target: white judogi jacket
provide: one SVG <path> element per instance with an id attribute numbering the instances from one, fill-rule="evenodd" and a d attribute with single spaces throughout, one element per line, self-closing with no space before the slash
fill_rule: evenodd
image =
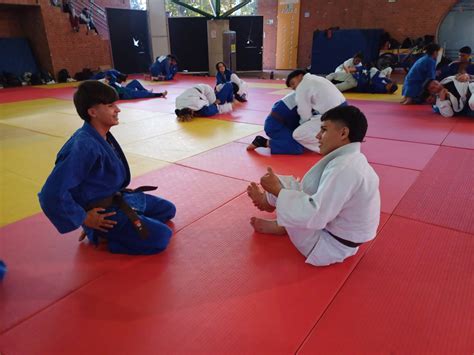
<path id="1" fill-rule="evenodd" d="M 336 68 L 335 72 L 345 72 L 345 71 L 344 67 L 349 68 L 354 68 L 362 66 L 362 63 L 360 63 L 356 65 L 354 65 L 354 60 L 355 59 L 351 58 L 345 61 L 340 65 Z"/>
<path id="2" fill-rule="evenodd" d="M 300 183 L 294 177 L 284 176 L 279 176 L 281 182 L 284 187 L 277 197 L 267 193 L 267 201 L 276 207 L 277 221 L 278 225 L 285 227 L 292 242 L 301 253 L 307 257 L 306 262 L 313 265 L 322 266 L 342 261 L 346 258 L 355 254 L 359 249 L 349 247 L 336 240 L 327 231 L 343 239 L 358 243 L 369 241 L 375 237 L 380 217 L 379 177 L 368 163 L 366 158 L 360 151 L 360 143 L 351 143 L 337 149 L 326 156 L 308 171 Z"/>
<path id="3" fill-rule="evenodd" d="M 212 104 L 216 102 L 216 97 L 214 91 L 212 87 L 206 84 L 197 84 L 191 88 L 187 89 L 176 98 L 175 104 L 177 109 L 189 108 L 194 111 L 198 111 L 204 107 Z"/>
<path id="4" fill-rule="evenodd" d="M 346 100 L 342 93 L 327 79 L 308 73 L 304 75 L 302 80 L 297 87 L 295 91 L 296 95 L 297 111 L 301 118 L 300 120 L 300 124 L 310 120 L 311 117 L 323 114 L 327 111 L 345 102 Z"/>
<path id="5" fill-rule="evenodd" d="M 436 100 L 436 105 L 439 109 L 441 115 L 445 117 L 452 117 L 456 113 L 463 111 L 466 105 L 469 105 L 470 109 L 474 111 L 474 82 L 461 82 L 456 80 L 455 76 L 449 76 L 442 80 L 440 83 L 444 85 L 451 84 L 451 92 L 453 88 L 458 92 L 459 98 L 452 94 L 450 91 L 446 100 L 440 100 L 438 96 Z M 470 92 L 470 97 L 468 101 L 468 95 Z"/>

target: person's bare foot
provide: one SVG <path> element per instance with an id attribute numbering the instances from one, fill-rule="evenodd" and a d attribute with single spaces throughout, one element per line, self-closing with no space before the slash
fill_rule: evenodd
<path id="1" fill-rule="evenodd" d="M 251 199 L 254 205 L 260 210 L 268 212 L 273 212 L 275 209 L 275 207 L 269 204 L 266 198 L 265 193 L 256 183 L 252 182 L 251 183 L 247 188 L 247 193 L 248 195 Z"/>
<path id="2" fill-rule="evenodd" d="M 246 150 L 251 151 L 249 150 L 254 150 L 258 147 L 252 144 L 249 144 L 246 149 Z"/>
<path id="3" fill-rule="evenodd" d="M 409 105 L 413 103 L 413 99 L 409 97 L 408 96 L 402 104 L 407 105 Z"/>
<path id="4" fill-rule="evenodd" d="M 278 225 L 276 220 L 271 220 L 254 217 L 252 217 L 250 221 L 250 223 L 253 227 L 255 231 L 259 233 L 279 235 L 283 235 L 287 234 L 286 230 L 285 228 Z"/>
<path id="5" fill-rule="evenodd" d="M 166 90 L 162 93 L 162 97 L 165 98 L 166 98 L 166 97 L 168 93 Z"/>

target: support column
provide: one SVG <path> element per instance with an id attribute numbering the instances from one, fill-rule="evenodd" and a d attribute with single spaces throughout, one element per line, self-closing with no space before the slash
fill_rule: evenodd
<path id="1" fill-rule="evenodd" d="M 223 47 L 223 32 L 229 30 L 229 20 L 207 20 L 208 40 L 208 47 L 209 69 L 209 76 L 216 76 L 216 71 L 215 64 L 220 61 L 223 61 L 224 54 Z"/>
<path id="2" fill-rule="evenodd" d="M 147 0 L 148 19 L 151 39 L 151 46 L 153 58 L 152 57 L 153 62 L 157 56 L 166 55 L 170 53 L 169 35 L 168 24 L 168 19 L 166 15 L 165 6 L 165 0 Z"/>

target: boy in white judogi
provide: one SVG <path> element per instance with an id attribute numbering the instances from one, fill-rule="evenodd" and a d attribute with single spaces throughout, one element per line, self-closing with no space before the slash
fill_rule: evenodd
<path id="1" fill-rule="evenodd" d="M 374 238 L 379 224 L 380 212 L 379 178 L 360 151 L 360 146 L 367 130 L 367 120 L 361 111 L 352 105 L 333 109 L 323 114 L 321 131 L 317 135 L 324 158 L 308 171 L 301 182 L 292 177 L 275 175 L 270 167 L 260 181 L 263 190 L 254 182 L 246 190 L 258 209 L 269 211 L 276 210 L 277 220 L 267 220 L 254 217 L 250 221 L 256 232 L 272 234 L 288 234 L 292 243 L 306 258 L 307 263 L 317 266 L 324 266 L 343 261 L 357 252 L 359 245 Z"/>
<path id="2" fill-rule="evenodd" d="M 443 117 L 451 117 L 455 115 L 461 115 L 474 116 L 474 82 L 470 82 L 470 78 L 469 74 L 464 73 L 453 76 L 448 76 L 440 82 L 436 80 L 430 80 L 425 83 L 425 89 L 430 95 L 434 95 L 436 99 L 435 107 Z"/>
<path id="3" fill-rule="evenodd" d="M 342 105 L 346 105 L 346 99 L 334 85 L 326 79 L 318 76 L 307 73 L 302 70 L 295 70 L 289 74 L 286 81 L 286 85 L 294 90 L 296 94 L 297 111 L 300 116 L 300 125 L 293 133 L 293 138 L 306 148 L 319 153 L 319 147 L 315 136 L 320 129 L 321 123 L 321 115 L 333 108 Z"/>
<path id="4" fill-rule="evenodd" d="M 352 74 L 356 73 L 359 68 L 362 67 L 362 61 L 363 57 L 362 53 L 358 52 L 351 58 L 350 58 L 336 68 L 334 73 L 332 73 L 326 76 L 326 80 L 327 79 L 332 82 L 334 81 L 335 86 L 342 92 L 349 90 L 353 88 L 357 87 L 357 81 Z"/>

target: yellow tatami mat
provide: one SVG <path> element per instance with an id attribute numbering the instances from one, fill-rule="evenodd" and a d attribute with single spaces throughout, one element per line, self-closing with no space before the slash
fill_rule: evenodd
<path id="1" fill-rule="evenodd" d="M 20 117 L 26 115 L 32 115 L 40 113 L 49 112 L 53 112 L 62 109 L 67 109 L 73 107 L 72 102 L 64 100 L 48 98 L 43 99 L 38 99 L 18 102 L 8 103 L 4 103 L 0 104 L 0 122 L 2 118 L 3 119 L 15 117 Z"/>
<path id="2" fill-rule="evenodd" d="M 124 149 L 127 153 L 133 153 L 145 156 L 170 162 L 174 162 L 200 153 L 241 138 L 261 131 L 262 127 L 258 125 L 239 123 L 208 119 L 197 119 L 182 125 L 182 129 L 134 143 L 124 145 Z"/>

